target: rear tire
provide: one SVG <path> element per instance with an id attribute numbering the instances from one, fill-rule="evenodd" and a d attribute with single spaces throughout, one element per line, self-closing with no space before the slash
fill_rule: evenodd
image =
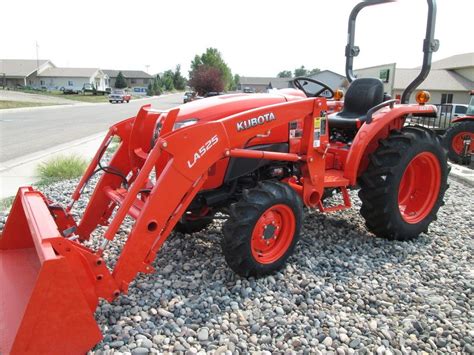
<path id="1" fill-rule="evenodd" d="M 459 164 L 469 164 L 471 159 L 469 153 L 467 157 L 462 155 L 463 149 L 463 137 L 468 134 L 471 138 L 471 143 L 469 151 L 472 152 L 474 148 L 474 120 L 468 120 L 455 123 L 446 131 L 442 138 L 442 143 L 444 147 L 448 152 L 448 158 L 452 161 Z"/>
<path id="2" fill-rule="evenodd" d="M 388 138 L 381 141 L 379 147 L 370 157 L 370 161 L 366 170 L 359 179 L 360 188 L 359 195 L 362 202 L 361 213 L 365 220 L 367 228 L 377 236 L 392 240 L 409 240 L 416 237 L 421 233 L 427 231 L 429 224 L 436 219 L 437 211 L 443 203 L 444 194 L 447 188 L 447 177 L 449 172 L 446 154 L 440 143 L 439 139 L 433 131 L 420 127 L 406 127 L 400 131 L 392 131 Z"/>
<path id="3" fill-rule="evenodd" d="M 283 183 L 266 181 L 261 183 L 255 188 L 244 191 L 241 200 L 231 205 L 230 210 L 230 216 L 223 228 L 224 237 L 222 243 L 222 248 L 226 261 L 232 270 L 244 277 L 253 276 L 258 277 L 272 273 L 282 268 L 288 258 L 293 252 L 299 238 L 303 215 L 303 205 L 301 199 L 291 187 Z"/>

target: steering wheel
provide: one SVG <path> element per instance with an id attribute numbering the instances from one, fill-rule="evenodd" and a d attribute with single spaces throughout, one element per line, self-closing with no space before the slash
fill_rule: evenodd
<path id="1" fill-rule="evenodd" d="M 304 92 L 307 97 L 317 97 L 324 92 L 327 91 L 332 95 L 328 97 L 326 96 L 324 97 L 330 98 L 334 97 L 334 91 L 326 84 L 317 80 L 306 77 L 298 77 L 294 79 L 293 78 L 293 83 L 296 88 Z M 312 93 L 306 90 L 305 90 L 304 86 L 307 86 L 309 83 L 313 83 L 318 85 L 322 87 L 323 88 L 319 90 L 315 93 Z"/>

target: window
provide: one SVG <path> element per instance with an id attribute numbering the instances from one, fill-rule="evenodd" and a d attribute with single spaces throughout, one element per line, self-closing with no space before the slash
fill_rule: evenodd
<path id="1" fill-rule="evenodd" d="M 74 82 L 72 81 L 68 81 L 68 86 L 74 86 Z"/>
<path id="2" fill-rule="evenodd" d="M 446 94 L 448 93 L 443 93 L 441 97 L 441 104 L 445 104 L 452 103 L 453 101 L 453 95 L 452 93 Z"/>
<path id="3" fill-rule="evenodd" d="M 455 114 L 466 114 L 467 110 L 467 107 L 463 106 L 456 106 L 455 109 Z"/>
<path id="4" fill-rule="evenodd" d="M 45 81 L 44 80 L 40 80 L 40 86 L 45 86 Z"/>
<path id="5" fill-rule="evenodd" d="M 136 79 L 131 79 L 131 84 L 136 84 Z"/>
<path id="6" fill-rule="evenodd" d="M 383 82 L 388 83 L 389 81 L 390 74 L 390 70 L 388 69 L 381 69 L 379 73 L 379 77 Z"/>

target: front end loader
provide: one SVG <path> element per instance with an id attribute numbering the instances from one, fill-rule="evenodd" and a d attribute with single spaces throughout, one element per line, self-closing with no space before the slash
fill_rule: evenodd
<path id="1" fill-rule="evenodd" d="M 400 103 L 385 96 L 379 79 L 354 79 L 351 61 L 358 51 L 353 43 L 356 15 L 362 8 L 387 2 L 371 0 L 358 4 L 349 19 L 349 42 L 346 50 L 348 79 L 351 83 L 344 101 L 322 97 L 323 92 L 334 92 L 326 84 L 307 78 L 297 78 L 294 82 L 296 89 L 287 89 L 271 94 L 234 94 L 199 100 L 168 111 L 157 111 L 148 106 L 142 107 L 136 116 L 118 123 L 111 127 L 72 196 L 71 202 L 65 209 L 30 187 L 20 187 L 0 239 L 0 354 L 48 354 L 85 353 L 101 340 L 101 333 L 94 319 L 94 312 L 100 299 L 111 301 L 127 291 L 136 274 L 155 272 L 154 264 L 158 251 L 173 231 L 192 232 L 206 227 L 218 211 L 228 217 L 223 227 L 222 249 L 228 265 L 239 275 L 259 277 L 274 272 L 282 267 L 295 248 L 304 216 L 304 206 L 326 212 L 351 208 L 350 189 L 360 188 L 361 211 L 369 231 L 380 237 L 396 240 L 407 240 L 427 231 L 443 201 L 448 173 L 445 152 L 432 132 L 421 127 L 404 127 L 406 118 L 411 115 L 436 115 L 436 107 L 426 104 L 421 94 L 417 104 Z M 105 254 L 126 216 L 135 220 L 113 269 L 106 262 Z M 437 48 L 433 36 L 436 8 L 433 0 L 428 0 L 429 10 L 427 35 L 424 48 L 425 60 L 418 81 L 427 75 L 432 51 Z M 73 219 L 75 205 L 94 175 L 101 173 L 80 220 Z M 107 148 L 116 136 L 120 141 L 117 151 L 105 162 Z M 328 206 L 324 199 L 335 192 L 340 193 L 342 203 Z"/>

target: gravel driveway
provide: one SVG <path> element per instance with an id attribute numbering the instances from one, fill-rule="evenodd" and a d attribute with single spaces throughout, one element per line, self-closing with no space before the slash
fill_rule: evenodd
<path id="1" fill-rule="evenodd" d="M 474 352 L 474 306 L 473 233 L 474 189 L 450 180 L 451 187 L 446 194 L 446 205 L 439 210 L 438 221 L 431 225 L 429 233 L 412 242 L 392 242 L 376 238 L 365 230 L 362 217 L 357 213 L 360 202 L 353 191 L 355 208 L 347 211 L 325 215 L 307 210 L 301 242 L 283 272 L 261 279 L 244 279 L 235 275 L 226 265 L 220 249 L 220 223 L 216 222 L 205 232 L 171 237 L 159 253 L 155 265 L 158 272 L 152 275 L 140 275 L 131 286 L 128 295 L 122 295 L 114 303 L 101 302 L 95 316 L 105 337 L 92 354 L 128 353 L 137 354 L 179 352 L 190 354 L 214 352 L 218 354 L 245 353 L 259 351 L 263 354 L 280 353 L 389 354 Z M 44 191 L 51 197 L 65 205 L 77 181 L 61 182 Z M 113 246 L 109 247 L 106 260 L 112 264 L 131 224 L 126 222 Z M 79 210 L 84 207 L 84 202 L 79 202 Z"/>

